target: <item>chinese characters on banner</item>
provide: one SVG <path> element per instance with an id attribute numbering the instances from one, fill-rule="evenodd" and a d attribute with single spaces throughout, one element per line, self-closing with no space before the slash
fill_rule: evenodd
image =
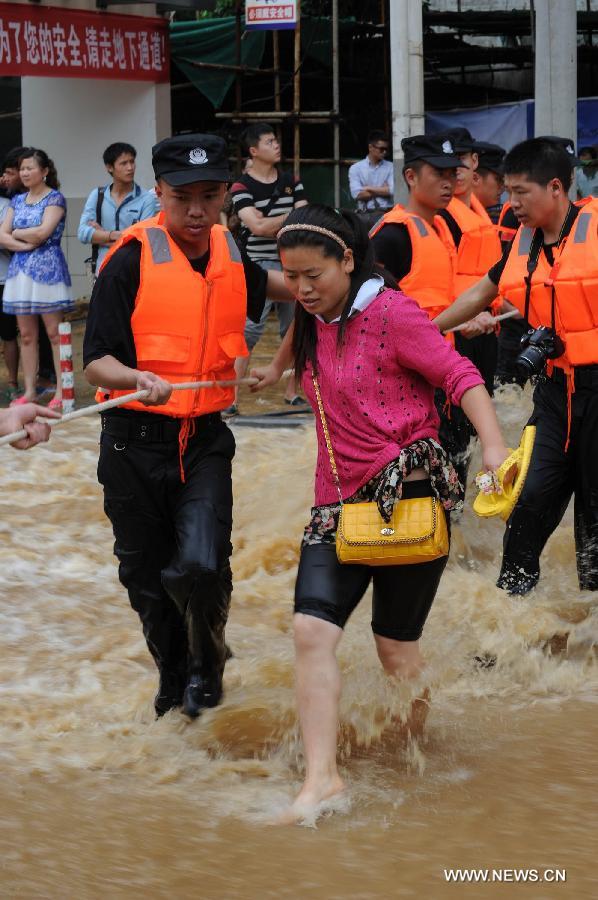
<path id="1" fill-rule="evenodd" d="M 297 18 L 297 0 L 246 0 L 246 29 L 295 29 Z"/>
<path id="2" fill-rule="evenodd" d="M 0 3 L 0 76 L 15 75 L 110 79 L 164 82 L 169 80 L 168 24 L 162 19 L 127 16 L 109 15 L 58 8 L 37 7 Z"/>

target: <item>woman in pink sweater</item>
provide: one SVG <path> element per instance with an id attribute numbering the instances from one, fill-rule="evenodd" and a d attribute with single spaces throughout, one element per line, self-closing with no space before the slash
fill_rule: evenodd
<path id="1" fill-rule="evenodd" d="M 434 388 L 442 388 L 452 404 L 460 404 L 480 435 L 484 467 L 493 471 L 508 456 L 491 401 L 475 366 L 452 349 L 416 302 L 388 286 L 375 266 L 372 249 L 363 225 L 355 215 L 312 204 L 291 213 L 277 237 L 286 283 L 297 299 L 295 324 L 270 366 L 252 372 L 260 378 L 259 389 L 277 381 L 291 362 L 316 415 L 318 454 L 315 481 L 315 504 L 304 534 L 295 591 L 294 637 L 295 641 L 298 709 L 306 757 L 306 777 L 303 787 L 284 819 L 295 822 L 318 814 L 344 793 L 344 785 L 337 770 L 336 751 L 340 681 L 336 652 L 346 622 L 373 580 L 372 630 L 380 660 L 387 674 L 401 678 L 415 677 L 424 666 L 418 643 L 448 558 L 425 563 L 372 568 L 365 565 L 342 566 L 336 558 L 335 543 L 340 506 L 314 393 L 312 373 L 317 375 L 344 502 L 375 500 L 387 520 L 399 498 L 437 496 L 447 512 L 462 506 L 463 488 L 438 438 L 438 418 L 434 404 Z"/>

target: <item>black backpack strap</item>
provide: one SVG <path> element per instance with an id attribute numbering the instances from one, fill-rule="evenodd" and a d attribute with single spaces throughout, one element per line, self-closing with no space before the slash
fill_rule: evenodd
<path id="1" fill-rule="evenodd" d="M 536 229 L 533 234 L 530 245 L 527 263 L 527 274 L 524 279 L 526 287 L 524 314 L 524 321 L 528 321 L 530 303 L 531 297 L 532 277 L 538 265 L 540 255 L 543 245 L 543 234 L 541 229 Z"/>
<path id="2" fill-rule="evenodd" d="M 103 201 L 106 188 L 102 186 L 98 187 L 98 191 L 96 207 L 96 215 L 95 220 L 101 227 L 101 216 Z M 98 244 L 92 245 L 91 260 L 91 272 L 95 275 L 97 267 L 97 262 L 100 248 Z"/>

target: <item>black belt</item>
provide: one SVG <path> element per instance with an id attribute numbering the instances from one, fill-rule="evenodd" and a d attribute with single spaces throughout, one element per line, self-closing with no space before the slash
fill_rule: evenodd
<path id="1" fill-rule="evenodd" d="M 132 417 L 101 416 L 102 432 L 124 441 L 161 442 L 178 441 L 179 431 L 182 419 L 162 420 L 153 422 L 146 419 L 137 421 Z M 189 437 L 191 441 L 191 433 L 196 436 L 202 433 L 210 426 L 222 422 L 220 413 L 212 413 L 193 418 Z"/>
<path id="2" fill-rule="evenodd" d="M 589 365 L 585 366 L 577 366 L 573 368 L 574 376 L 574 383 L 576 388 L 598 388 L 598 365 Z M 550 380 L 557 384 L 566 386 L 567 376 L 563 369 L 555 366 L 551 375 Z"/>

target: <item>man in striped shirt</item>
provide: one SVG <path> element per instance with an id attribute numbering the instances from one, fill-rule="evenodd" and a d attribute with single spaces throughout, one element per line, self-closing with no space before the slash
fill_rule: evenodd
<path id="1" fill-rule="evenodd" d="M 242 222 L 241 238 L 245 241 L 248 255 L 264 269 L 282 269 L 277 249 L 276 236 L 288 215 L 293 209 L 307 204 L 302 183 L 289 173 L 279 171 L 277 166 L 281 158 L 281 148 L 272 126 L 266 123 L 257 123 L 248 127 L 243 135 L 244 150 L 251 163 L 250 171 L 242 175 L 231 187 L 231 197 L 234 211 Z M 294 304 L 280 303 L 268 300 L 259 324 L 247 319 L 245 337 L 250 354 L 262 335 L 270 312 L 274 306 L 278 316 L 281 339 L 285 335 L 294 317 Z M 297 395 L 294 378 L 287 380 L 284 402 L 296 406 L 306 402 Z M 239 378 L 244 377 L 250 361 L 247 357 L 238 359 L 235 367 Z M 237 403 L 227 411 L 231 415 L 237 414 Z"/>

